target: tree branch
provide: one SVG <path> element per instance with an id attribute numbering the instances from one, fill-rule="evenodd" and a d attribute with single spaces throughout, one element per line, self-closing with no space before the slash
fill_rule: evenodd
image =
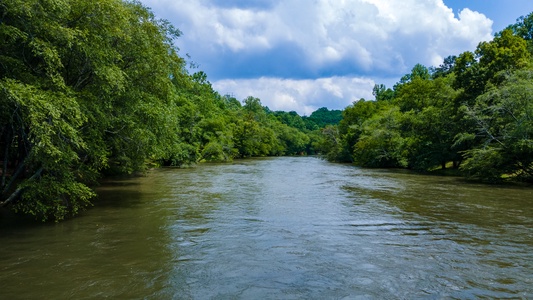
<path id="1" fill-rule="evenodd" d="M 1 195 L 3 196 L 4 195 L 11 189 L 11 187 L 15 181 L 22 172 L 24 168 L 25 164 L 25 160 L 20 163 L 15 172 L 12 176 L 9 182 L 4 188 L 2 191 Z"/>
<path id="2" fill-rule="evenodd" d="M 12 202 L 20 196 L 23 191 L 23 188 L 18 188 L 4 201 L 0 202 L 0 207 L 4 207 L 8 205 L 8 204 Z M 42 166 L 41 168 L 37 170 L 38 171 L 27 180 L 33 180 L 40 176 L 43 170 Z"/>

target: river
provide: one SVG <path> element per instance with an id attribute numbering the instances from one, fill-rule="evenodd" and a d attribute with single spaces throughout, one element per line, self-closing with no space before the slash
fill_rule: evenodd
<path id="1" fill-rule="evenodd" d="M 107 180 L 98 190 L 99 197 L 94 206 L 76 218 L 56 224 L 12 223 L 9 216 L 2 216 L 0 224 L 0 299 L 356 299 L 533 298 L 533 189 L 467 183 L 458 178 L 419 175 L 403 171 L 362 169 L 349 165 L 329 163 L 314 157 L 282 157 L 241 160 L 228 164 L 203 164 L 191 169 L 161 169 L 152 171 L 143 177 Z"/>

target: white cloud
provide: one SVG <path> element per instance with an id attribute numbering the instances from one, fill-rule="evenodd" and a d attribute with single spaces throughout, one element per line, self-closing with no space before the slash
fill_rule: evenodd
<path id="1" fill-rule="evenodd" d="M 214 0 L 141 0 L 145 5 L 152 7 L 157 16 L 169 20 L 185 34 L 176 43 L 183 53 L 190 53 L 194 62 L 212 78 L 213 86 L 221 93 L 234 93 L 240 100 L 250 95 L 260 98 L 264 104 L 275 110 L 292 110 L 307 114 L 323 106 L 330 108 L 341 109 L 362 97 L 370 98 L 375 79 L 379 83 L 390 83 L 392 78 L 399 78 L 418 63 L 428 66 L 436 66 L 442 63 L 444 57 L 475 49 L 478 43 L 492 38 L 492 21 L 482 14 L 465 8 L 456 15 L 440 0 L 331 0 L 231 1 L 223 5 Z M 281 78 L 318 78 L 306 80 L 285 79 Z M 231 79 L 236 77 L 253 79 Z M 385 82 L 377 78 L 388 78 Z"/>
<path id="2" fill-rule="evenodd" d="M 210 1 L 143 0 L 149 6 L 153 6 L 156 12 L 160 12 L 177 24 L 185 34 L 180 42 L 183 48 L 200 49 L 212 49 L 214 53 L 226 49 L 236 53 L 245 51 L 266 50 L 280 43 L 290 42 L 300 47 L 306 56 L 301 59 L 307 59 L 318 68 L 333 61 L 350 60 L 363 69 L 381 69 L 398 67 L 399 63 L 408 63 L 407 68 L 417 63 L 433 64 L 436 57 L 442 57 L 473 48 L 481 41 L 491 39 L 492 21 L 481 14 L 464 8 L 456 19 L 452 10 L 444 5 L 442 0 L 363 0 L 353 1 L 319 0 L 311 2 L 307 0 L 293 0 L 281 1 L 271 8 L 262 10 L 250 8 L 226 7 L 216 6 Z"/>
<path id="3" fill-rule="evenodd" d="M 250 95 L 259 98 L 264 106 L 268 106 L 272 110 L 295 111 L 302 115 L 310 115 L 312 112 L 321 107 L 327 107 L 330 109 L 342 109 L 361 98 L 373 99 L 371 92 L 375 82 L 369 78 L 347 77 L 336 77 L 302 80 L 286 79 L 262 77 L 257 79 L 228 79 L 216 81 L 212 83 L 213 87 L 221 93 L 232 95 L 241 101 Z"/>

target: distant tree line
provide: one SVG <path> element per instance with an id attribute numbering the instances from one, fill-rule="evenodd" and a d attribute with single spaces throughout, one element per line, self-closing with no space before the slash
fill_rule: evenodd
<path id="1" fill-rule="evenodd" d="M 95 194 L 92 188 L 103 175 L 130 174 L 155 166 L 181 166 L 210 161 L 225 162 L 238 158 L 256 156 L 313 154 L 321 136 L 319 129 L 326 125 L 340 122 L 341 111 L 330 111 L 323 108 L 307 117 L 301 117 L 294 112 L 272 112 L 256 98 L 249 97 L 241 101 L 229 96 L 223 96 L 214 91 L 204 72 L 190 73 L 173 42 L 182 33 L 166 21 L 156 19 L 150 10 L 137 1 L 105 0 L 3 0 L 0 4 L 0 205 L 42 220 L 58 220 L 74 215 L 89 205 Z"/>
<path id="2" fill-rule="evenodd" d="M 421 171 L 449 168 L 468 178 L 490 182 L 499 182 L 507 180 L 533 182 L 533 14 L 518 19 L 517 23 L 496 34 L 492 41 L 480 43 L 474 52 L 467 51 L 456 56 L 447 57 L 440 66 L 431 68 L 418 64 L 392 88 L 387 88 L 383 85 L 376 85 L 373 92 L 376 101 L 359 100 L 342 111 L 343 118 L 339 125 L 328 126 L 322 129 L 323 142 L 320 148 L 326 158 L 332 161 L 352 162 L 363 167 L 406 168 Z"/>

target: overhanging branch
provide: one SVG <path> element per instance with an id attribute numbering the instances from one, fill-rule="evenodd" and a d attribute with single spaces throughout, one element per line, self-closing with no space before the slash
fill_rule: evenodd
<path id="1" fill-rule="evenodd" d="M 5 201 L 0 202 L 0 207 L 4 207 L 19 197 L 23 191 L 23 188 L 18 187 Z M 35 172 L 28 180 L 33 180 L 39 177 L 41 174 L 43 170 L 43 168 L 41 168 Z"/>

